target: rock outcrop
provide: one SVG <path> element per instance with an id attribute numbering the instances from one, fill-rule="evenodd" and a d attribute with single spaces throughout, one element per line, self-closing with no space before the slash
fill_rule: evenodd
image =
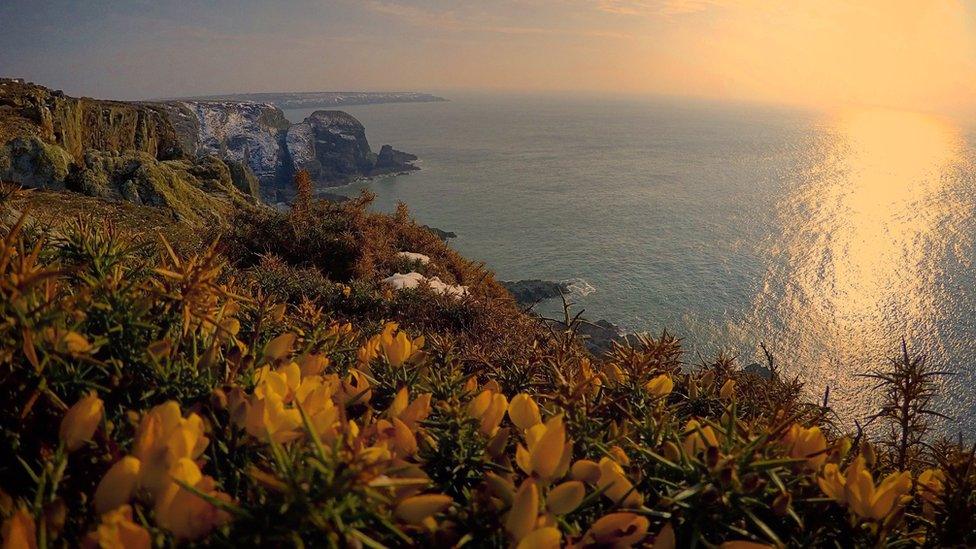
<path id="1" fill-rule="evenodd" d="M 260 184 L 263 198 L 270 202 L 289 199 L 293 193 L 291 182 L 296 170 L 307 169 L 318 187 L 337 186 L 359 178 L 419 169 L 412 164 L 418 157 L 384 145 L 378 154 L 373 152 L 367 140 L 364 127 L 356 118 L 342 111 L 316 111 L 303 121 L 293 125 L 286 120 L 281 110 L 271 104 L 226 102 L 186 102 L 165 104 L 165 111 L 179 128 L 177 133 L 185 147 L 192 146 L 197 155 L 213 155 L 245 166 Z M 240 188 L 246 192 L 251 186 L 245 183 L 249 176 L 244 172 L 234 180 L 241 182 Z"/>
<path id="2" fill-rule="evenodd" d="M 4 81 L 0 87 L 0 181 L 15 183 L 29 188 L 78 191 L 87 195 L 170 209 L 174 218 L 201 223 L 213 223 L 233 206 L 248 203 L 247 193 L 256 196 L 259 191 L 244 169 L 236 168 L 213 155 L 198 156 L 193 113 L 180 106 L 121 102 L 67 97 L 63 93 L 32 84 Z M 174 116 L 180 120 L 178 124 L 171 121 Z"/>
<path id="3" fill-rule="evenodd" d="M 618 326 L 606 320 L 598 320 L 594 322 L 582 319 L 577 328 L 577 336 L 581 337 L 586 348 L 594 355 L 601 355 L 610 350 L 615 342 L 625 342 L 626 336 Z M 546 320 L 554 329 L 565 330 L 567 325 L 563 322 L 554 320 Z"/>
<path id="4" fill-rule="evenodd" d="M 182 104 L 196 116 L 198 137 L 196 153 L 200 155 L 212 154 L 248 166 L 259 182 L 271 184 L 288 175 L 287 157 L 284 153 L 284 140 L 290 125 L 281 110 L 269 104 L 220 102 L 220 103 L 198 102 Z"/>
<path id="5" fill-rule="evenodd" d="M 534 279 L 530 280 L 508 281 L 500 282 L 515 298 L 518 303 L 524 305 L 531 305 L 543 300 L 548 299 L 555 298 L 570 292 L 569 284 L 565 282 L 558 282 Z"/>
<path id="6" fill-rule="evenodd" d="M 387 144 L 382 146 L 371 172 L 373 175 L 419 169 L 411 163 L 419 159 L 418 156 L 393 149 L 390 145 Z"/>
<path id="7" fill-rule="evenodd" d="M 426 225 L 421 226 L 434 234 L 443 241 L 447 242 L 446 241 L 453 238 L 457 238 L 457 234 L 452 231 L 447 231 L 434 227 Z"/>
<path id="8" fill-rule="evenodd" d="M 73 159 L 63 148 L 47 142 L 36 136 L 18 137 L 8 142 L 0 148 L 0 181 L 11 181 L 33 188 L 44 187 L 62 189 L 70 173 Z"/>
<path id="9" fill-rule="evenodd" d="M 160 160 L 180 158 L 194 151 L 186 151 L 170 120 L 166 109 L 150 104 L 133 103 L 69 97 L 58 91 L 27 83 L 5 81 L 0 86 L 0 145 L 18 137 L 37 137 L 47 143 L 58 145 L 79 161 L 86 150 L 134 150 L 147 153 Z"/>
<path id="10" fill-rule="evenodd" d="M 204 157 L 196 161 L 180 160 L 159 161 L 146 153 L 135 151 L 119 152 L 90 150 L 86 153 L 84 161 L 67 180 L 66 187 L 93 196 L 124 199 L 135 204 L 168 208 L 176 218 L 199 223 L 209 223 L 217 220 L 217 213 L 236 200 L 243 201 L 243 196 L 234 184 L 229 166 L 215 156 Z"/>
<path id="11" fill-rule="evenodd" d="M 373 153 L 366 138 L 364 127 L 356 118 L 342 111 L 323 111 L 314 112 L 302 122 L 289 128 L 286 140 L 288 154 L 295 170 L 306 169 L 315 183 L 325 186 L 341 184 L 357 178 L 415 170 L 419 169 L 410 162 L 417 160 L 416 156 L 398 151 L 387 145 L 382 146 L 380 154 Z"/>

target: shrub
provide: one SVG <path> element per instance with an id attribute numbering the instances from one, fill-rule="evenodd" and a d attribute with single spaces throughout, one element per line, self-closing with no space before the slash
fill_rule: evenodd
<path id="1" fill-rule="evenodd" d="M 590 357 L 573 338 L 574 328 L 550 333 L 497 292 L 491 277 L 416 230 L 404 213 L 387 217 L 366 213 L 362 201 L 353 208 L 312 202 L 307 220 L 288 214 L 251 214 L 229 241 L 186 255 L 161 240 L 156 255 L 114 228 L 78 221 L 55 239 L 39 233 L 29 247 L 20 221 L 3 229 L 0 257 L 0 497 L 5 543 L 165 545 L 187 542 L 218 545 L 445 546 L 682 546 L 963 545 L 972 543 L 974 452 L 958 443 L 941 443 L 938 464 L 926 469 L 910 451 L 902 468 L 900 451 L 845 435 L 824 421 L 825 406 L 801 404 L 798 383 L 752 377 L 723 356 L 690 370 L 682 361 L 681 341 L 665 333 L 617 346 L 603 358 Z M 391 293 L 376 282 L 397 251 L 408 248 L 433 256 L 444 277 L 473 287 L 472 295 L 460 300 L 420 290 Z"/>

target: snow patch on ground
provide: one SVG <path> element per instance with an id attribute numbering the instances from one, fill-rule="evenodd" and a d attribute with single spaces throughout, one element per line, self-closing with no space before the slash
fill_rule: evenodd
<path id="1" fill-rule="evenodd" d="M 422 285 L 427 285 L 436 293 L 453 296 L 457 298 L 467 295 L 469 289 L 465 286 L 453 285 L 444 283 L 437 277 L 428 278 L 417 272 L 411 272 L 404 274 L 395 274 L 387 278 L 382 280 L 382 283 L 390 286 L 398 290 L 416 288 Z"/>

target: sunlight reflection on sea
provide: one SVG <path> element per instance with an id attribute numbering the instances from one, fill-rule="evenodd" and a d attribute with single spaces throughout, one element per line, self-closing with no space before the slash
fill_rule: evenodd
<path id="1" fill-rule="evenodd" d="M 829 385 L 832 405 L 847 427 L 877 410 L 870 382 L 856 375 L 880 367 L 898 352 L 902 336 L 937 368 L 959 372 L 945 380 L 936 406 L 958 419 L 938 427 L 941 433 L 976 435 L 976 247 L 976 134 L 954 121 L 920 114 L 872 110 L 828 114 L 753 106 L 696 103 L 685 100 L 633 100 L 544 96 L 452 95 L 449 103 L 355 106 L 348 110 L 363 121 L 374 149 L 385 142 L 420 156 L 423 169 L 403 177 L 382 178 L 336 190 L 351 195 L 366 187 L 377 194 L 375 207 L 389 211 L 402 200 L 422 222 L 459 233 L 450 243 L 468 258 L 485 262 L 502 280 L 540 279 L 586 281 L 586 291 L 573 293 L 573 302 L 593 320 L 606 319 L 628 331 L 671 332 L 683 337 L 689 366 L 723 351 L 739 356 L 742 365 L 766 360 L 758 344 L 765 343 L 787 376 L 800 376 L 810 399 L 818 399 Z M 558 316 L 558 302 L 539 305 L 538 311 Z M 288 118 L 299 121 L 309 112 L 292 111 Z"/>
<path id="2" fill-rule="evenodd" d="M 872 110 L 841 113 L 826 121 L 819 146 L 810 150 L 816 159 L 800 177 L 805 181 L 776 206 L 780 230 L 767 243 L 771 261 L 754 308 L 755 323 L 769 322 L 780 327 L 773 341 L 789 357 L 788 371 L 810 381 L 811 387 L 832 387 L 832 403 L 843 419 L 862 418 L 876 406 L 877 393 L 871 390 L 872 381 L 856 375 L 881 366 L 885 358 L 898 352 L 891 340 L 904 335 L 912 345 L 925 344 L 923 349 L 935 363 L 946 363 L 948 343 L 940 327 L 966 320 L 953 318 L 963 311 L 951 284 L 953 277 L 969 267 L 968 261 L 960 263 L 955 255 L 959 248 L 971 249 L 973 208 L 971 181 L 953 176 L 966 161 L 962 156 L 964 145 L 958 128 L 946 119 L 906 112 Z M 942 381 L 950 392 L 955 384 L 949 379 Z"/>

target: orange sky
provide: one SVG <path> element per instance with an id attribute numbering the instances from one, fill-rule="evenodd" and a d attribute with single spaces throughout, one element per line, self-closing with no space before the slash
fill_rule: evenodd
<path id="1" fill-rule="evenodd" d="M 476 1 L 418 0 L 234 0 L 186 1 L 55 0 L 39 3 L 28 0 L 5 0 L 0 6 L 0 73 L 21 76 L 75 93 L 109 97 L 132 98 L 249 91 L 502 89 L 520 91 L 547 90 L 681 95 L 724 99 L 821 105 L 864 104 L 926 110 L 976 112 L 976 4 L 955 0 L 484 0 Z"/>
<path id="2" fill-rule="evenodd" d="M 664 54 L 667 62 L 656 67 L 648 66 L 647 79 L 633 83 L 635 87 L 660 85 L 673 93 L 688 88 L 708 96 L 811 103 L 856 103 L 940 110 L 970 105 L 976 95 L 976 19 L 960 1 L 885 1 L 845 2 L 710 2 L 717 16 L 701 25 L 700 33 L 674 28 L 675 51 Z"/>

